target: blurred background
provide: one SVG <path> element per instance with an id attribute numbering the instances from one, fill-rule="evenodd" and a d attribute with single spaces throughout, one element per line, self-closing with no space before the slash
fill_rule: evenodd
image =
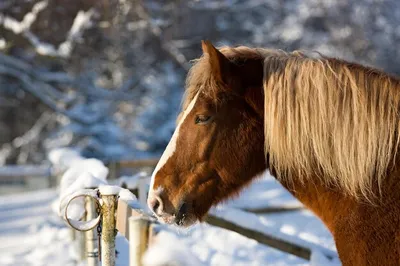
<path id="1" fill-rule="evenodd" d="M 73 0 L 0 0 L 0 165 L 46 164 L 48 160 L 46 153 L 52 149 L 65 146 L 78 148 L 84 156 L 97 158 L 107 161 L 126 159 L 155 158 L 161 154 L 173 131 L 184 88 L 184 80 L 191 60 L 201 55 L 201 39 L 209 39 L 216 45 L 244 45 L 277 48 L 285 50 L 308 49 L 377 67 L 395 74 L 400 73 L 400 53 L 398 46 L 400 39 L 400 0 L 333 1 L 329 0 L 207 0 Z"/>
<path id="2" fill-rule="evenodd" d="M 79 265 L 83 257 L 71 244 L 71 231 L 59 217 L 59 195 L 61 173 L 54 171 L 55 165 L 65 163 L 60 158 L 53 160 L 50 151 L 65 147 L 74 149 L 84 157 L 100 159 L 92 169 L 83 165 L 69 173 L 76 180 L 90 172 L 104 170 L 103 178 L 130 183 L 136 191 L 147 184 L 149 175 L 172 135 L 184 91 L 185 77 L 193 59 L 201 56 L 201 40 L 209 39 L 217 46 L 229 45 L 274 48 L 290 51 L 298 49 L 310 50 L 379 68 L 395 75 L 400 73 L 400 0 L 117 0 L 0 0 L 0 254 L 0 265 Z M 335 243 L 330 233 L 318 218 L 308 211 L 271 176 L 267 174 L 243 192 L 238 199 L 227 203 L 228 207 L 241 212 L 234 217 L 239 223 L 255 225 L 260 230 L 299 241 L 308 247 L 312 243 L 311 262 L 273 249 L 232 232 L 208 225 L 198 225 L 187 234 L 167 232 L 157 236 L 164 254 L 184 256 L 185 265 L 331 265 L 316 250 L 323 248 L 335 253 Z M 128 255 L 126 240 L 117 235 L 118 265 L 127 265 Z M 256 212 L 257 208 L 287 209 L 283 212 Z M 139 201 L 146 202 L 146 195 L 139 194 Z M 108 168 L 100 167 L 102 161 Z M 152 258 L 163 257 L 158 254 Z"/>

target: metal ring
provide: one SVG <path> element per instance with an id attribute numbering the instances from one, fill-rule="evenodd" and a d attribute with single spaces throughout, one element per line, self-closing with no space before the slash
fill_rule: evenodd
<path id="1" fill-rule="evenodd" d="M 65 207 L 64 218 L 70 227 L 78 231 L 87 231 L 91 230 L 96 227 L 99 223 L 101 219 L 101 213 L 94 219 L 92 219 L 88 221 L 81 221 L 70 219 L 69 219 L 67 214 L 69 205 L 73 200 L 82 197 L 84 198 L 89 197 L 93 199 L 97 205 L 97 206 L 101 206 L 99 200 L 97 196 L 97 191 L 95 190 L 89 189 L 85 189 L 80 191 L 79 191 L 70 196 L 70 197 Z"/>

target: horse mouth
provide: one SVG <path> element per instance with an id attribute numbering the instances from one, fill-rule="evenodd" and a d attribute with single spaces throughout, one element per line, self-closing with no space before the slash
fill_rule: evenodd
<path id="1" fill-rule="evenodd" d="M 158 215 L 154 213 L 153 214 L 158 221 L 164 224 L 175 225 L 179 227 L 188 227 L 192 225 L 197 222 L 197 219 L 195 215 L 191 213 L 191 209 L 190 204 L 184 203 L 182 204 L 181 204 L 177 212 L 173 215 L 170 214 Z"/>
<path id="2" fill-rule="evenodd" d="M 188 227 L 192 225 L 196 222 L 197 219 L 196 218 L 192 213 L 191 215 L 191 209 L 190 204 L 183 202 L 185 203 L 182 203 L 177 212 L 175 216 L 175 225 L 179 226 L 180 227 Z"/>
<path id="3" fill-rule="evenodd" d="M 175 217 L 175 224 L 178 226 L 184 226 L 186 220 L 188 216 L 188 204 L 186 203 L 182 203 L 177 212 Z"/>

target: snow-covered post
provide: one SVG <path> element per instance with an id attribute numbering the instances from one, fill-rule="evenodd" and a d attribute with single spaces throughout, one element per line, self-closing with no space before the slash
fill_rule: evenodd
<path id="1" fill-rule="evenodd" d="M 88 213 L 85 209 L 85 199 L 90 198 L 94 202 L 93 206 L 100 206 L 98 195 L 98 190 L 88 189 L 82 189 L 71 194 L 64 199 L 60 203 L 60 210 L 63 215 L 64 220 L 68 223 L 71 228 L 77 231 L 76 233 L 77 239 L 74 241 L 79 241 L 78 250 L 77 250 L 80 255 L 80 260 L 84 260 L 86 256 L 86 250 L 85 246 L 86 242 L 87 231 L 93 230 L 99 223 L 101 219 L 101 215 L 96 216 L 96 215 L 93 211 L 89 212 L 94 215 L 91 216 L 87 215 Z M 85 219 L 81 220 L 82 214 Z M 79 206 L 82 204 L 84 206 Z"/>
<path id="2" fill-rule="evenodd" d="M 145 217 L 133 217 L 133 216 L 129 218 L 129 245 L 130 261 L 129 266 L 142 266 L 142 259 L 148 245 L 149 235 L 149 228 L 150 220 Z"/>
<path id="3" fill-rule="evenodd" d="M 112 186 L 106 186 L 102 188 L 101 187 L 100 191 L 102 203 L 101 209 L 102 217 L 101 228 L 102 226 L 101 249 L 101 256 L 102 266 L 115 266 L 115 246 L 116 226 L 116 222 L 115 215 L 117 207 L 117 195 L 119 191 L 115 191 Z"/>
<path id="4" fill-rule="evenodd" d="M 97 266 L 98 264 L 98 252 L 99 247 L 97 247 L 98 236 L 95 230 L 89 230 L 85 232 L 86 236 L 85 235 L 86 241 L 86 245 L 87 265 L 90 266 Z M 96 207 L 98 207 L 95 201 L 90 197 L 86 197 L 85 207 L 86 211 L 86 221 L 89 221 L 96 218 L 97 216 Z"/>

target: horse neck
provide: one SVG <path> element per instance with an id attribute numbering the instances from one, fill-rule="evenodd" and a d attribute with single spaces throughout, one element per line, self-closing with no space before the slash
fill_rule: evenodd
<path id="1" fill-rule="evenodd" d="M 357 200 L 350 196 L 344 194 L 341 189 L 332 186 L 330 187 L 322 183 L 318 177 L 315 177 L 312 181 L 309 178 L 308 181 L 300 182 L 300 178 L 293 178 L 290 183 L 283 180 L 279 180 L 282 185 L 294 196 L 316 215 L 320 218 L 332 233 L 334 233 L 335 229 L 334 227 L 338 219 L 351 212 L 359 203 Z"/>
<path id="2" fill-rule="evenodd" d="M 336 187 L 328 187 L 324 184 L 322 184 L 319 178 L 315 177 L 316 178 L 305 179 L 310 181 L 301 182 L 299 178 L 289 178 L 294 181 L 288 183 L 283 180 L 278 180 L 284 187 L 307 207 L 311 210 L 333 231 L 333 225 L 337 218 L 349 211 L 349 208 L 353 208 L 357 202 L 349 196 L 344 195 L 340 189 Z M 264 124 L 264 101 L 263 78 L 263 66 L 261 62 L 253 61 L 246 65 L 245 69 L 249 70 L 244 74 L 248 77 L 245 83 L 247 86 L 246 92 L 244 96 L 247 102 L 254 110 L 260 120 L 260 124 Z M 263 141 L 257 145 L 264 147 Z M 268 168 L 268 158 L 265 165 L 263 166 Z M 272 170 L 271 175 L 276 176 Z M 257 156 L 264 156 L 264 153 Z M 264 136 L 264 131 L 260 133 Z M 264 130 L 262 126 L 260 130 Z"/>
<path id="3" fill-rule="evenodd" d="M 381 186 L 382 192 L 376 205 L 371 204 L 362 199 L 358 199 L 344 193 L 342 188 L 324 183 L 320 180 L 327 180 L 316 176 L 302 179 L 306 181 L 300 182 L 301 178 L 293 176 L 288 183 L 283 179 L 278 181 L 295 197 L 324 222 L 334 237 L 340 257 L 344 265 L 388 265 L 393 262 L 393 255 L 389 252 L 397 252 L 398 242 L 394 236 L 398 236 L 398 227 L 400 219 L 400 183 L 398 178 L 400 174 L 400 156 L 397 156 L 394 169 L 390 170 L 384 178 Z M 264 126 L 264 94 L 262 86 L 249 86 L 245 97 L 250 106 L 256 111 L 260 123 Z M 264 160 L 264 152 L 255 155 L 254 161 Z M 263 138 L 257 144 L 264 148 Z M 268 168 L 268 155 L 263 167 Z M 262 125 L 260 134 L 264 135 L 264 129 Z M 276 176 L 272 168 L 271 175 Z"/>
<path id="4" fill-rule="evenodd" d="M 307 181 L 301 182 L 299 178 L 291 178 L 289 179 L 294 180 L 289 183 L 282 180 L 278 180 L 285 188 L 308 208 L 316 214 L 326 225 L 333 233 L 333 226 L 338 217 L 347 213 L 350 209 L 355 207 L 357 203 L 354 199 L 348 196 L 344 195 L 340 189 L 336 187 L 329 187 L 321 183 L 319 177 L 314 177 L 316 178 L 305 179 L 313 181 Z M 245 97 L 247 102 L 255 111 L 260 119 L 260 123 L 264 124 L 264 95 L 262 86 L 258 86 L 256 87 L 249 87 L 246 91 Z M 263 147 L 264 142 L 257 144 Z M 265 167 L 268 168 L 268 157 Z M 272 169 L 271 174 L 276 177 L 274 172 Z M 264 157 L 264 154 L 260 155 Z"/>

